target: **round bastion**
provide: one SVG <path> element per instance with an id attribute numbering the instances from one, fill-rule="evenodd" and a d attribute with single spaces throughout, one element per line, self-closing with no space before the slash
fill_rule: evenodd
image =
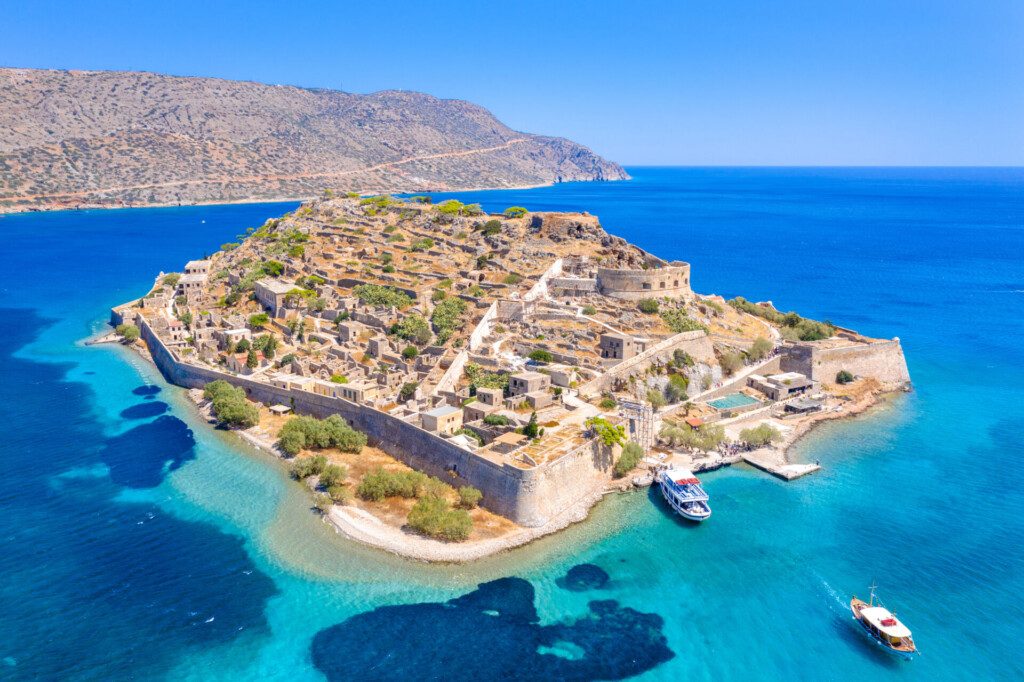
<path id="1" fill-rule="evenodd" d="M 690 286 L 690 264 L 674 260 L 671 264 L 660 267 L 637 270 L 597 268 L 597 289 L 601 294 L 612 297 L 635 300 L 651 297 L 689 297 L 692 293 Z"/>

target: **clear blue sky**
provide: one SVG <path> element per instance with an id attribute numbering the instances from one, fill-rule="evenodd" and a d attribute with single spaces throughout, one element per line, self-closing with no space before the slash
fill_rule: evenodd
<path id="1" fill-rule="evenodd" d="M 624 164 L 1024 165 L 1024 0 L 794 2 L 790 1 L 566 2 L 560 0 L 489 2 L 230 2 L 178 0 L 171 2 L 52 2 L 48 0 L 0 0 L 0 65 L 21 67 L 144 70 L 370 92 L 385 89 L 407 89 L 479 102 L 516 130 L 566 136 Z"/>

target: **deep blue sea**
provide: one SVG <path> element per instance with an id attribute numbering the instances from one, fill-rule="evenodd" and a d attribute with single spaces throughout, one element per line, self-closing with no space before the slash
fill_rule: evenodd
<path id="1" fill-rule="evenodd" d="M 650 494 L 610 496 L 580 525 L 511 553 L 469 566 L 439 567 L 408 562 L 340 539 L 309 510 L 309 499 L 277 461 L 198 421 L 181 393 L 138 357 L 114 347 L 85 347 L 80 341 L 104 329 L 110 306 L 144 293 L 158 270 L 172 271 L 295 204 L 277 204 L 49 213 L 0 217 L 0 454 L 0 679 L 122 680 L 490 679 L 891 680 L 1023 679 L 1024 590 L 1024 169 L 771 169 L 631 168 L 633 181 L 453 195 L 496 211 L 515 204 L 538 210 L 584 210 L 599 215 L 605 228 L 663 257 L 691 261 L 696 291 L 774 301 L 777 306 L 903 342 L 915 388 L 860 419 L 821 427 L 798 446 L 796 457 L 822 460 L 822 472 L 787 484 L 741 466 L 705 475 L 715 515 L 698 528 L 679 522 Z M 859 633 L 846 604 L 874 579 L 884 600 L 912 627 L 922 654 L 911 662 L 896 659 Z"/>

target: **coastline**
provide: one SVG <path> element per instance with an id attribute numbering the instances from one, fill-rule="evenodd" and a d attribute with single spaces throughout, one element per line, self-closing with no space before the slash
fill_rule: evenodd
<path id="1" fill-rule="evenodd" d="M 84 203 L 72 206 L 52 202 L 47 204 L 18 206 L 3 206 L 4 197 L 0 197 L 0 216 L 33 213 L 47 213 L 63 211 L 111 210 L 126 209 L 171 208 L 272 203 L 301 203 L 317 198 L 313 196 L 284 196 L 280 197 L 266 197 L 225 200 L 202 200 L 190 202 L 161 202 L 134 204 L 129 205 L 117 204 Z M 361 195 L 380 194 L 401 194 L 418 193 L 431 194 L 453 192 L 497 191 L 506 190 L 526 190 L 553 186 L 561 183 L 553 182 L 519 185 L 421 189 L 399 189 L 381 190 L 359 189 L 349 190 Z M 628 177 L 623 179 L 605 180 L 592 179 L 588 180 L 571 180 L 566 182 L 616 182 L 627 181 L 632 178 Z"/>
<path id="2" fill-rule="evenodd" d="M 582 498 L 543 525 L 535 527 L 523 527 L 499 537 L 455 543 L 433 540 L 388 524 L 368 511 L 354 506 L 332 505 L 328 513 L 322 515 L 322 520 L 347 539 L 414 561 L 458 564 L 472 562 L 523 546 L 588 519 L 592 508 L 607 494 L 636 492 L 654 484 L 648 468 L 641 466 L 621 479 L 610 479 L 604 487 Z M 790 449 L 822 422 L 855 417 L 880 404 L 891 391 L 878 388 L 867 392 L 838 411 L 823 412 L 809 417 L 797 425 L 778 446 L 753 451 L 769 457 L 775 467 L 812 467 L 807 473 L 818 469 L 817 465 L 795 464 L 789 458 Z M 259 426 L 251 429 L 230 431 L 254 447 L 283 461 L 283 456 L 272 443 L 258 433 Z M 196 389 L 183 389 L 202 421 L 209 427 L 212 417 L 202 406 L 201 393 Z M 125 346 L 156 366 L 146 343 L 135 343 Z M 712 470 L 741 461 L 719 457 L 696 470 L 701 471 Z M 120 342 L 108 334 L 86 340 L 92 345 Z"/>
<path id="3" fill-rule="evenodd" d="M 367 510 L 350 505 L 332 505 L 328 513 L 323 515 L 323 521 L 330 524 L 338 533 L 349 539 L 405 558 L 434 563 L 463 563 L 483 558 L 518 547 L 587 519 L 591 508 L 607 493 L 614 490 L 603 490 L 583 498 L 541 527 L 523 527 L 500 537 L 454 543 L 448 543 L 432 539 L 389 525 Z M 232 431 L 252 446 L 279 459 L 285 459 L 274 444 L 258 433 L 259 426 L 249 429 Z M 197 394 L 188 391 L 199 416 L 209 425 L 210 417 L 197 399 Z"/>

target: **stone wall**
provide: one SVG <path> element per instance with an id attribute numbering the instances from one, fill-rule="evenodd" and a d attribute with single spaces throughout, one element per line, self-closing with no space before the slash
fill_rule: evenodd
<path id="1" fill-rule="evenodd" d="M 146 342 L 155 363 L 169 382 L 188 388 L 200 388 L 211 381 L 221 379 L 244 389 L 249 399 L 267 404 L 282 404 L 291 406 L 295 412 L 323 418 L 335 414 L 342 416 L 357 429 L 367 434 L 371 443 L 410 466 L 455 485 L 473 485 L 483 492 L 483 506 L 524 526 L 531 527 L 540 526 L 569 507 L 594 494 L 600 487 L 609 464 L 595 453 L 595 444 L 589 443 L 551 463 L 531 469 L 521 469 L 510 464 L 496 462 L 463 449 L 447 440 L 386 413 L 339 398 L 328 397 L 297 389 L 286 389 L 228 373 L 183 362 L 160 340 L 142 317 L 138 319 L 142 339 Z M 112 314 L 112 320 L 119 322 L 124 314 L 116 309 Z"/>
<path id="2" fill-rule="evenodd" d="M 645 270 L 625 270 L 605 268 L 597 268 L 597 287 L 600 293 L 607 296 L 636 300 L 648 297 L 687 297 L 692 295 L 690 284 L 690 265 L 686 263 L 676 262 L 671 265 Z"/>
<path id="3" fill-rule="evenodd" d="M 548 268 L 531 288 L 523 297 L 523 301 L 535 301 L 544 298 L 548 292 L 548 286 L 551 279 L 561 274 L 563 266 L 563 258 L 557 258 Z"/>
<path id="4" fill-rule="evenodd" d="M 668 362 L 676 349 L 682 350 L 692 356 L 697 361 L 711 363 L 715 362 L 713 346 L 705 331 L 697 330 L 674 335 L 658 343 L 637 355 L 616 365 L 599 376 L 582 385 L 579 391 L 581 395 L 596 395 L 611 389 L 615 381 L 635 373 L 642 373 L 655 361 Z"/>
<path id="5" fill-rule="evenodd" d="M 900 388 L 910 384 L 909 373 L 899 339 L 895 339 L 868 343 L 852 343 L 846 346 L 834 347 L 822 347 L 813 342 L 786 344 L 783 349 L 782 371 L 796 371 L 822 383 L 835 383 L 836 374 L 843 369 L 855 375 L 875 378 L 888 388 Z"/>

